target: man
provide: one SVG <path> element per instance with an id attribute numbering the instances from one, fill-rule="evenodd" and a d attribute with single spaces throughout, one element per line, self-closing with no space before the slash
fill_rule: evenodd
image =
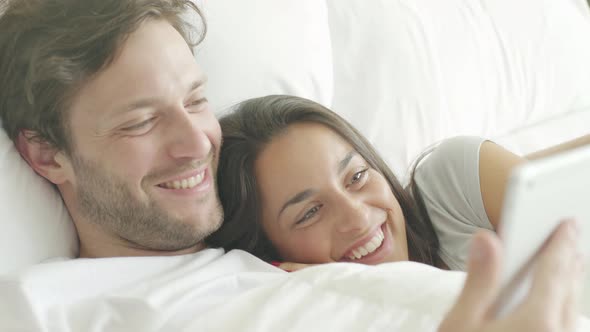
<path id="1" fill-rule="evenodd" d="M 60 15 L 59 6 L 63 5 L 72 21 L 90 11 L 109 10 L 110 19 L 84 19 L 80 29 L 72 30 L 66 42 L 60 42 L 67 19 L 36 33 L 34 39 L 25 40 L 28 36 L 21 32 L 13 48 L 3 54 L 4 63 L 22 60 L 15 66 L 9 67 L 3 81 L 2 112 L 8 131 L 22 155 L 36 172 L 57 186 L 72 217 L 79 235 L 81 257 L 100 257 L 190 253 L 204 248 L 202 239 L 219 227 L 222 218 L 214 181 L 221 136 L 219 126 L 207 102 L 204 92 L 206 78 L 194 60 L 187 42 L 189 31 L 185 31 L 178 16 L 187 4 L 159 2 L 131 7 L 124 15 L 125 1 L 92 2 L 65 1 L 45 5 L 37 3 L 47 15 Z M 27 77 L 20 75 L 30 63 L 35 67 Z M 24 11 L 30 1 L 13 3 Z M 58 17 L 45 16 L 39 20 L 51 21 Z"/>
<path id="2" fill-rule="evenodd" d="M 191 35 L 180 16 L 188 9 L 202 16 L 190 1 L 167 0 L 19 0 L 10 2 L 7 12 L 0 20 L 0 73 L 0 113 L 5 129 L 23 157 L 35 171 L 58 188 L 75 224 L 80 239 L 80 257 L 156 256 L 194 253 L 205 249 L 204 239 L 221 225 L 222 214 L 215 187 L 215 173 L 221 139 L 220 129 L 204 93 L 206 78 L 193 57 Z M 495 331 L 532 329 L 538 326 L 555 326 L 566 329 L 571 327 L 573 316 L 557 314 L 554 307 L 537 303 L 559 303 L 560 312 L 572 305 L 570 284 L 546 271 L 557 261 L 568 261 L 564 268 L 571 281 L 577 275 L 571 227 L 565 224 L 540 258 L 541 265 L 534 291 L 534 302 L 527 302 L 519 311 L 503 320 L 492 320 L 489 311 L 498 292 L 499 250 L 497 240 L 485 233 L 476 237 L 467 281 L 462 295 L 441 327 L 441 331 Z M 245 270 L 254 271 L 267 268 L 264 263 L 250 259 Z M 531 316 L 544 318 L 534 322 L 527 320 Z"/>

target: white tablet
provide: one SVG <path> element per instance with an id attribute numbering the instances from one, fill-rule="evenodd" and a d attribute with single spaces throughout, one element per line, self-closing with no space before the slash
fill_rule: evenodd
<path id="1" fill-rule="evenodd" d="M 580 249 L 590 258 L 590 146 L 584 146 L 527 163 L 514 170 L 508 182 L 498 232 L 504 246 L 502 281 L 504 288 L 496 307 L 498 316 L 502 316 L 511 311 L 526 295 L 530 287 L 529 265 L 531 265 L 531 259 L 560 222 L 565 219 L 576 218 L 581 228 Z M 585 284 L 586 298 L 582 310 L 587 312 L 590 308 L 584 308 L 590 300 L 588 299 L 590 286 Z"/>

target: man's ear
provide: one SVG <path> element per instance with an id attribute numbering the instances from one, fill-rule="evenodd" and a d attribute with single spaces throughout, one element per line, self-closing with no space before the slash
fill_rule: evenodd
<path id="1" fill-rule="evenodd" d="M 25 130 L 19 133 L 17 141 L 16 147 L 20 154 L 26 161 L 34 171 L 56 185 L 64 183 L 67 179 L 67 165 L 68 159 L 64 157 L 63 152 L 52 145 L 40 139 L 34 138 L 34 132 Z"/>

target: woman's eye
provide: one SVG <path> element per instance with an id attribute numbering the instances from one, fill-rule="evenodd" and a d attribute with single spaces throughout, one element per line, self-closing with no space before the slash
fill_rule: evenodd
<path id="1" fill-rule="evenodd" d="M 295 224 L 297 225 L 301 224 L 310 219 L 321 209 L 322 205 L 317 205 L 307 211 L 306 212 L 303 217 L 298 220 Z"/>
<path id="2" fill-rule="evenodd" d="M 366 168 L 362 170 L 353 174 L 350 184 L 352 185 L 358 183 L 364 179 L 367 175 L 369 168 Z"/>

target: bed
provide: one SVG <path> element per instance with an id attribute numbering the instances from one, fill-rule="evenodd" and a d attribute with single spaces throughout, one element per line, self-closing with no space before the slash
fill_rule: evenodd
<path id="1" fill-rule="evenodd" d="M 219 113 L 245 98 L 271 94 L 292 94 L 313 99 L 337 111 L 354 124 L 374 143 L 398 176 L 405 179 L 414 158 L 427 147 L 447 137 L 458 135 L 484 135 L 522 155 L 590 133 L 590 12 L 586 0 L 299 0 L 202 0 L 209 26 L 208 37 L 195 51 L 195 56 L 209 77 L 208 97 Z M 171 257 L 113 258 L 94 260 L 75 259 L 78 247 L 75 229 L 56 190 L 35 175 L 20 158 L 4 132 L 0 132 L 0 331 L 275 331 L 279 330 L 308 331 L 433 331 L 459 291 L 465 274 L 445 271 L 410 262 L 371 267 L 354 264 L 331 264 L 285 274 L 268 264 L 268 271 L 244 273 L 243 262 L 257 259 L 237 250 L 226 254 L 216 248 L 192 255 Z M 590 286 L 583 295 L 583 315 L 590 316 Z M 590 330 L 588 320 L 581 315 L 580 331 Z M 227 266 L 236 266 L 231 276 L 221 272 Z"/>

